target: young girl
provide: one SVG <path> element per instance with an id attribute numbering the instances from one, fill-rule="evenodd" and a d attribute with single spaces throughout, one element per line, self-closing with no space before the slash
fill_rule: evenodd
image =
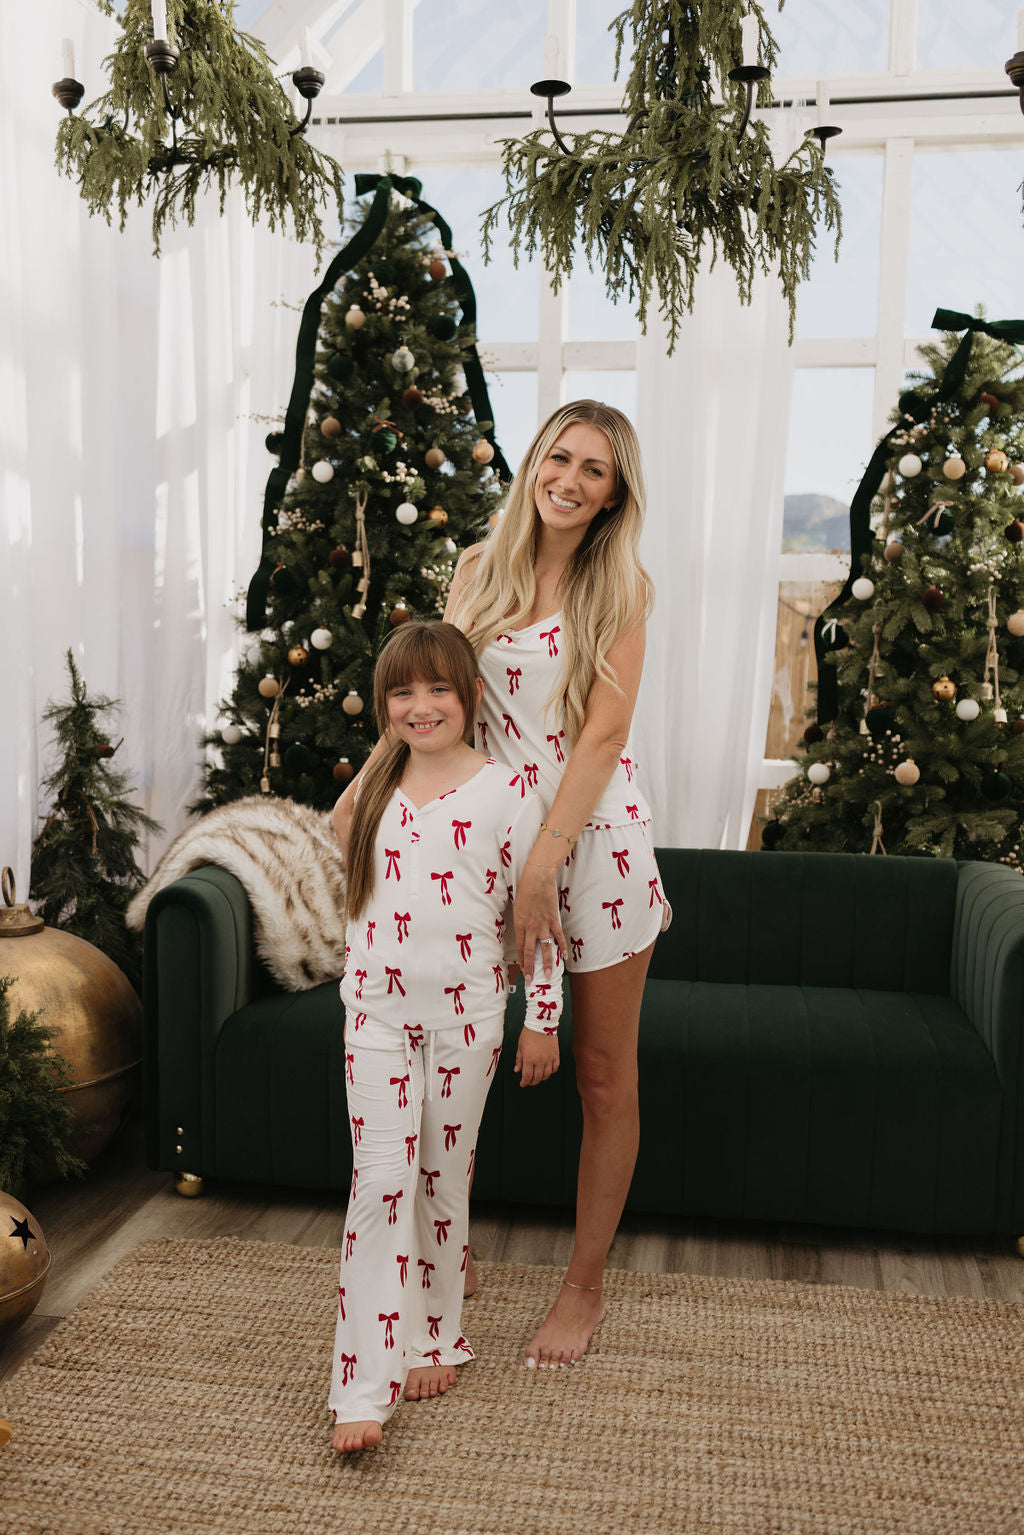
<path id="1" fill-rule="evenodd" d="M 468 1189 L 481 1113 L 501 1049 L 506 995 L 504 929 L 522 865 L 540 833 L 542 806 L 524 780 L 468 745 L 483 687 L 472 648 L 460 631 L 445 622 L 410 622 L 395 631 L 381 651 L 374 678 L 374 709 L 384 739 L 363 771 L 347 837 L 348 951 L 341 991 L 346 1010 L 345 1051 L 354 1170 L 344 1234 L 329 1409 L 335 1414 L 334 1449 L 345 1453 L 378 1444 L 400 1397 L 419 1401 L 442 1394 L 456 1382 L 455 1366 L 475 1357 L 460 1327 L 468 1240 Z M 528 987 L 526 1016 L 515 1067 L 524 1086 L 543 1080 L 558 1068 L 557 1028 L 561 1003 L 560 955 L 553 973 Z"/>

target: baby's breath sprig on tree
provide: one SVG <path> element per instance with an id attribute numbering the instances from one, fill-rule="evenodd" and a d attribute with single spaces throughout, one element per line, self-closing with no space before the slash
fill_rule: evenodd
<path id="1" fill-rule="evenodd" d="M 745 111 L 746 85 L 728 78 L 741 59 L 741 17 L 748 13 L 758 21 L 760 62 L 770 69 L 778 50 L 757 0 L 637 0 L 611 23 L 617 38 L 615 77 L 627 42 L 633 45 L 622 110 L 629 121 L 624 133 L 590 130 L 574 135 L 565 154 L 545 127 L 502 143 L 507 194 L 484 212 L 482 233 L 486 261 L 496 237 L 508 232 L 516 256 L 540 254 L 556 288 L 569 276 L 580 248 L 590 267 L 603 273 L 609 298 L 634 304 L 642 331 L 654 297 L 666 322 L 672 352 L 684 313 L 693 310 L 697 274 L 721 257 L 734 269 L 741 301 L 749 304 L 756 274 L 776 270 L 789 306 L 791 340 L 798 286 L 809 274 L 818 223 L 841 236 L 841 203 L 820 145 L 806 138 L 779 167 L 774 163 L 766 123 L 753 116 L 742 135 L 737 131 Z M 760 104 L 771 101 L 766 80 L 757 89 Z"/>
<path id="2" fill-rule="evenodd" d="M 80 113 L 67 113 L 57 132 L 56 165 L 77 184 L 90 210 L 111 222 L 116 207 L 122 232 L 131 207 L 153 202 L 152 227 L 155 254 L 159 255 L 162 233 L 181 219 L 194 225 L 197 199 L 204 190 L 216 188 L 222 214 L 232 185 L 240 184 L 250 220 L 274 230 L 291 219 L 298 240 L 313 240 L 319 257 L 326 239 L 321 208 L 341 206 L 343 169 L 298 132 L 295 114 L 261 41 L 235 28 L 233 0 L 167 0 L 168 40 L 181 51 L 168 81 L 170 100 L 181 116 L 172 125 L 159 80 L 144 52 L 153 39 L 150 0 L 127 0 L 121 11 L 109 0 L 94 0 L 104 14 L 117 17 L 123 30 L 114 51 L 104 62 L 110 73 L 110 89 Z"/>

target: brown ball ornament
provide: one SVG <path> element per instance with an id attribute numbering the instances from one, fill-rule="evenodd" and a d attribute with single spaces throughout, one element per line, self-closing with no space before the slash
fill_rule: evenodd
<path id="1" fill-rule="evenodd" d="M 0 1343 L 16 1330 L 33 1312 L 42 1295 L 51 1261 L 49 1251 L 39 1223 L 26 1207 L 10 1194 L 0 1191 Z"/>
<path id="2" fill-rule="evenodd" d="M 355 716 L 361 713 L 364 707 L 363 701 L 356 690 L 353 689 L 348 692 L 342 701 L 342 707 L 344 712 L 351 716 Z"/>
<path id="3" fill-rule="evenodd" d="M 986 470 L 992 473 L 1002 473 L 1006 471 L 1009 465 L 1008 456 L 1002 451 L 994 448 L 986 454 L 984 462 Z"/>
<path id="4" fill-rule="evenodd" d="M 277 680 L 272 674 L 267 674 L 262 678 L 258 684 L 258 691 L 263 698 L 267 699 L 271 699 L 276 697 L 280 690 Z"/>
<path id="5" fill-rule="evenodd" d="M 438 505 L 429 510 L 427 518 L 439 528 L 446 526 L 448 521 L 448 512 L 442 507 Z"/>
<path id="6" fill-rule="evenodd" d="M 955 481 L 961 479 L 966 473 L 966 463 L 960 456 L 954 456 L 945 460 L 942 466 L 942 473 L 948 480 Z"/>
<path id="7" fill-rule="evenodd" d="M 956 695 L 957 690 L 956 685 L 948 676 L 942 676 L 933 683 L 932 690 L 934 698 L 938 701 L 951 701 Z"/>
<path id="8" fill-rule="evenodd" d="M 1004 535 L 1009 542 L 1013 543 L 1019 543 L 1024 537 L 1024 523 L 1019 518 L 1015 518 L 1007 527 L 1004 531 Z"/>
<path id="9" fill-rule="evenodd" d="M 477 463 L 484 464 L 488 464 L 493 460 L 495 451 L 492 445 L 486 439 L 482 439 L 475 443 L 472 452 L 472 457 Z"/>
<path id="10" fill-rule="evenodd" d="M 407 409 L 416 409 L 424 403 L 424 396 L 421 390 L 414 386 L 410 386 L 403 391 L 402 400 Z"/>
<path id="11" fill-rule="evenodd" d="M 433 281 L 441 281 L 447 276 L 447 269 L 445 263 L 439 258 L 435 258 L 429 263 L 428 270 L 428 274 Z"/>
<path id="12" fill-rule="evenodd" d="M 287 657 L 290 666 L 297 669 L 307 665 L 309 660 L 309 653 L 303 645 L 297 644 L 288 648 Z"/>
<path id="13" fill-rule="evenodd" d="M 336 782 L 345 783 L 350 782 L 354 774 L 354 769 L 348 758 L 342 758 L 332 766 L 332 776 Z"/>
<path id="14" fill-rule="evenodd" d="M 424 457 L 424 461 L 428 468 L 436 469 L 440 467 L 445 461 L 446 456 L 443 450 L 436 446 L 432 446 L 426 450 Z"/>
<path id="15" fill-rule="evenodd" d="M 108 759 L 113 756 L 116 748 L 111 745 L 108 741 L 99 741 L 96 745 L 96 755 L 102 759 Z"/>
<path id="16" fill-rule="evenodd" d="M 389 620 L 395 628 L 405 623 L 410 621 L 412 615 L 409 610 L 402 603 L 398 603 L 391 611 L 389 615 Z"/>
<path id="17" fill-rule="evenodd" d="M 330 439 L 337 438 L 340 434 L 342 429 L 340 420 L 333 416 L 327 416 L 320 422 L 320 429 L 323 436 Z"/>
<path id="18" fill-rule="evenodd" d="M 1014 722 L 1011 728 L 1013 733 L 1018 734 L 1024 734 L 1024 715 L 1020 715 Z"/>
<path id="19" fill-rule="evenodd" d="M 896 540 L 891 540 L 884 548 L 884 557 L 886 561 L 892 564 L 899 563 L 902 559 L 904 551 L 904 547 L 902 543 Z"/>
<path id="20" fill-rule="evenodd" d="M 351 555 L 349 550 L 343 545 L 338 545 L 330 553 L 328 559 L 330 566 L 336 569 L 345 569 L 351 562 Z"/>
<path id="21" fill-rule="evenodd" d="M 945 598 L 938 586 L 931 585 L 924 590 L 921 597 L 922 604 L 930 611 L 934 612 L 939 610 L 944 606 Z"/>

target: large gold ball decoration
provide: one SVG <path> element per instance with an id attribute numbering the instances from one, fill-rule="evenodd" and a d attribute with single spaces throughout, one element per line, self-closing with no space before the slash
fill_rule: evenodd
<path id="1" fill-rule="evenodd" d="M 141 1055 L 141 1004 L 133 987 L 118 967 L 96 947 L 71 934 L 50 926 L 37 927 L 26 906 L 9 905 L 0 912 L 0 974 L 15 977 L 7 993 L 12 1019 L 22 1011 L 41 1013 L 41 1021 L 55 1029 L 50 1046 L 71 1065 L 71 1080 L 61 1088 L 71 1115 L 70 1146 L 86 1161 L 92 1160 L 117 1132 L 136 1089 Z"/>
<path id="2" fill-rule="evenodd" d="M 276 679 L 273 675 L 269 673 L 262 678 L 258 684 L 258 691 L 263 698 L 268 699 L 275 698 L 280 690 L 279 685 Z"/>
<path id="3" fill-rule="evenodd" d="M 495 451 L 492 445 L 486 439 L 482 439 L 475 443 L 472 452 L 472 456 L 475 461 L 481 464 L 489 464 L 494 458 Z"/>
<path id="4" fill-rule="evenodd" d="M 309 658 L 309 653 L 304 646 L 299 643 L 288 648 L 287 658 L 290 665 L 294 668 L 300 668 L 308 664 Z"/>
<path id="5" fill-rule="evenodd" d="M 438 505 L 430 509 L 428 513 L 428 519 L 439 528 L 446 526 L 448 519 L 448 513 L 444 508 Z"/>
<path id="6" fill-rule="evenodd" d="M 51 1261 L 50 1254 L 40 1226 L 28 1209 L 10 1194 L 0 1191 L 0 1344 L 30 1316 L 41 1298 Z"/>
<path id="7" fill-rule="evenodd" d="M 361 713 L 364 707 L 363 701 L 356 690 L 350 690 L 342 700 L 342 707 L 344 712 L 351 716 L 355 716 Z"/>
<path id="8" fill-rule="evenodd" d="M 1009 465 L 1008 457 L 1002 450 L 994 449 L 987 453 L 984 461 L 986 470 L 995 473 L 1002 473 L 1006 471 Z"/>
<path id="9" fill-rule="evenodd" d="M 951 701 L 956 695 L 956 684 L 947 676 L 942 676 L 933 683 L 932 688 L 933 696 L 940 701 Z"/>

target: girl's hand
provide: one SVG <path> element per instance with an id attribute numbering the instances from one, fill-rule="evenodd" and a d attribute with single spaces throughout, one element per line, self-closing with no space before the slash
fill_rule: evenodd
<path id="1" fill-rule="evenodd" d="M 527 864 L 520 879 L 513 910 L 518 964 L 528 986 L 533 980 L 537 945 L 541 945 L 545 978 L 550 980 L 554 965 L 555 944 L 565 960 L 568 947 L 558 914 L 558 895 L 555 871 L 531 867 Z"/>
<path id="2" fill-rule="evenodd" d="M 559 1067 L 559 1049 L 557 1037 L 538 1033 L 524 1027 L 520 1034 L 514 1071 L 521 1076 L 521 1087 L 535 1085 L 553 1075 Z"/>

